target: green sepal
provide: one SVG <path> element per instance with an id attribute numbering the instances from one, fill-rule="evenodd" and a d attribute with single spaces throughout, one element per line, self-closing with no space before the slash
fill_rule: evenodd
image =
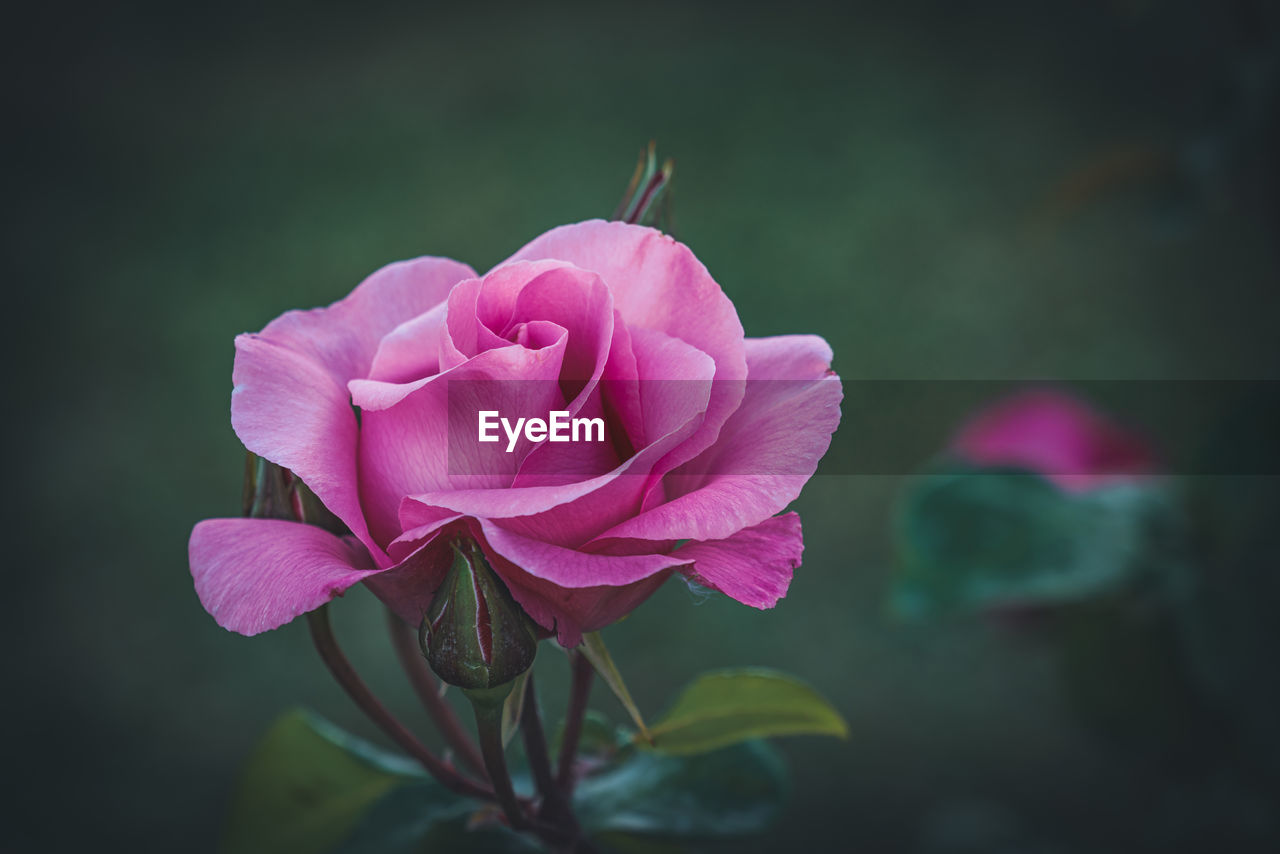
<path id="1" fill-rule="evenodd" d="M 289 470 L 247 451 L 243 496 L 243 514 L 250 518 L 296 521 L 319 527 L 337 535 L 349 534 L 350 530 L 336 515 L 332 513 L 306 485 Z"/>
<path id="2" fill-rule="evenodd" d="M 618 699 L 645 739 L 649 740 L 649 732 L 641 714 L 630 693 L 599 632 L 585 633 L 578 649 L 590 662 L 598 674 Z"/>

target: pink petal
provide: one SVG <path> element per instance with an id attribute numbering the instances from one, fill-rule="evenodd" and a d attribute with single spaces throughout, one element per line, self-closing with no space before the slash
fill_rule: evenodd
<path id="1" fill-rule="evenodd" d="M 529 282 L 545 272 L 570 266 L 557 261 L 545 261 L 536 263 L 507 264 L 494 269 L 480 279 L 467 280 L 449 294 L 445 337 L 442 343 L 441 363 L 444 368 L 456 366 L 486 350 L 510 344 L 507 335 L 519 295 Z"/>
<path id="2" fill-rule="evenodd" d="M 604 628 L 632 611 L 653 593 L 669 576 L 672 570 L 664 569 L 631 583 L 616 586 L 602 585 L 572 588 L 563 587 L 533 574 L 494 550 L 491 544 L 485 544 L 485 552 L 495 570 L 503 579 L 513 596 L 535 622 L 547 629 L 555 632 L 561 645 L 570 648 L 579 644 L 583 633 Z"/>
<path id="3" fill-rule="evenodd" d="M 561 381 L 582 384 L 594 384 L 602 373 L 612 338 L 614 311 L 609 291 L 598 275 L 566 265 L 545 270 L 527 282 L 519 294 L 507 329 L 503 332 L 509 335 L 517 325 L 538 321 L 551 322 L 569 331 L 569 340 L 560 377 Z"/>
<path id="4" fill-rule="evenodd" d="M 715 368 L 707 356 L 689 345 L 656 332 L 639 331 L 636 339 L 639 364 L 655 376 L 675 374 L 689 379 L 640 382 L 636 410 L 643 410 L 644 423 L 636 432 L 656 438 L 610 473 L 568 484 L 519 486 L 507 489 L 442 490 L 413 494 L 401 508 L 401 522 L 406 528 L 451 514 L 463 514 L 479 518 L 504 519 L 504 527 L 540 540 L 566 546 L 578 546 L 610 527 L 636 515 L 651 484 L 650 474 L 673 448 L 679 447 L 700 427 L 709 397 Z"/>
<path id="5" fill-rule="evenodd" d="M 400 533 L 399 512 L 402 497 L 433 491 L 450 492 L 466 488 L 499 489 L 510 485 L 531 444 L 522 438 L 513 453 L 507 453 L 505 437 L 494 443 L 478 443 L 476 413 L 481 409 L 496 410 L 511 419 L 534 416 L 545 418 L 548 411 L 564 408 L 557 380 L 564 339 L 557 346 L 535 351 L 516 345 L 487 351 L 451 370 L 407 387 L 358 380 L 350 383 L 355 403 L 362 407 L 359 453 L 360 496 L 374 539 L 383 546 Z"/>
<path id="6" fill-rule="evenodd" d="M 455 284 L 476 274 L 469 266 L 446 258 L 422 257 L 385 266 L 372 274 L 345 298 L 326 308 L 287 312 L 270 323 L 259 335 L 304 355 L 325 368 L 342 385 L 352 378 L 367 376 L 381 339 L 399 325 L 435 307 L 444 301 Z"/>
<path id="7" fill-rule="evenodd" d="M 628 326 L 657 330 L 684 341 L 710 356 L 716 365 L 716 382 L 703 426 L 682 447 L 673 465 L 693 457 L 714 442 L 721 426 L 741 401 L 743 391 L 738 381 L 747 377 L 742 328 L 732 303 L 689 248 L 654 229 L 622 223 L 594 220 L 550 230 L 518 251 L 510 260 L 557 259 L 599 274 L 612 293 L 615 306 Z M 656 379 L 678 379 L 682 377 L 652 377 Z"/>
<path id="8" fill-rule="evenodd" d="M 347 390 L 321 365 L 302 354 L 259 336 L 240 335 L 236 340 L 237 355 L 233 372 L 232 426 L 248 450 L 293 471 L 368 547 L 378 549 L 371 539 L 357 489 L 356 453 L 359 432 Z"/>
<path id="9" fill-rule="evenodd" d="M 529 282 L 520 292 L 504 332 L 509 338 L 519 330 L 521 335 L 549 323 L 569 331 L 558 381 L 567 402 L 564 408 L 571 418 L 603 418 L 604 414 L 599 385 L 614 337 L 614 313 L 609 292 L 597 275 L 565 265 L 544 270 Z M 513 487 L 572 482 L 612 471 L 624 457 L 615 450 L 611 435 L 601 442 L 542 443 L 534 448 L 523 461 Z M 521 263 L 513 266 L 533 266 Z"/>
<path id="10" fill-rule="evenodd" d="M 437 529 L 395 567 L 369 578 L 364 585 L 407 623 L 413 626 L 420 625 L 440 584 L 452 562 L 451 538 Z"/>
<path id="11" fill-rule="evenodd" d="M 635 328 L 630 330 L 639 383 L 640 396 L 642 447 L 671 433 L 697 414 L 709 411 L 717 391 L 719 372 L 711 357 L 677 338 L 647 329 Z"/>
<path id="12" fill-rule="evenodd" d="M 512 595 L 535 622 L 556 634 L 559 643 L 568 649 L 581 643 L 583 633 L 603 629 L 630 613 L 654 593 L 670 575 L 670 569 L 628 585 L 566 589 L 521 573 L 518 568 L 508 566 L 499 558 L 495 563 L 501 570 Z"/>
<path id="13" fill-rule="evenodd" d="M 474 519 L 457 529 L 452 524 L 422 528 L 428 538 L 400 567 L 380 573 L 365 584 L 410 625 L 419 624 L 450 561 L 448 545 L 451 532 L 463 530 L 480 542 L 491 564 L 516 599 L 536 623 L 557 634 L 561 644 L 571 648 L 579 643 L 583 632 L 603 628 L 629 613 L 655 591 L 670 574 L 671 569 L 663 569 L 630 583 L 617 586 L 602 584 L 585 587 L 567 588 L 537 576 L 495 550 Z"/>
<path id="14" fill-rule="evenodd" d="M 645 446 L 643 430 L 643 414 L 640 402 L 640 379 L 631 334 L 615 309 L 614 314 L 613 339 L 601 379 L 601 392 L 606 397 L 609 410 L 608 423 L 620 425 L 633 451 Z M 614 441 L 619 447 L 622 443 L 620 437 Z M 619 448 L 621 455 L 626 456 L 626 449 Z"/>
<path id="15" fill-rule="evenodd" d="M 535 446 L 523 460 L 518 473 L 510 488 L 517 489 L 533 486 L 553 486 L 573 484 L 607 474 L 617 469 L 626 458 L 629 443 L 623 441 L 621 449 L 615 447 L 614 436 L 609 430 L 600 387 L 596 383 L 564 407 L 569 419 L 599 419 L 605 430 L 592 429 L 591 441 L 543 442 Z"/>
<path id="16" fill-rule="evenodd" d="M 832 353 L 825 341 L 815 336 L 783 336 L 746 340 L 750 373 L 745 400 L 725 425 L 715 446 L 663 480 L 670 500 L 620 524 L 596 538 L 596 543 L 611 538 L 720 540 L 772 517 L 796 498 L 824 455 L 839 421 L 842 392 L 839 378 L 827 368 Z"/>
<path id="17" fill-rule="evenodd" d="M 402 383 L 433 375 L 440 371 L 439 355 L 443 337 L 447 302 L 442 302 L 433 308 L 401 324 L 381 339 L 368 374 L 369 379 L 393 383 Z"/>
<path id="18" fill-rule="evenodd" d="M 657 554 L 618 556 L 592 554 L 564 548 L 515 534 L 483 518 L 479 523 L 485 539 L 492 550 L 523 570 L 527 574 L 564 588 L 607 586 L 623 586 L 652 576 L 664 570 L 690 562 L 686 557 Z"/>
<path id="19" fill-rule="evenodd" d="M 1067 394 L 1048 389 L 1036 389 L 1016 394 L 998 402 L 979 413 L 962 428 L 951 444 L 951 451 L 972 462 L 989 466 L 1007 465 L 1024 467 L 1043 474 L 1065 489 L 1078 490 L 1091 488 L 1102 483 L 1155 471 L 1154 455 L 1144 438 L 1123 429 L 1083 402 Z"/>
<path id="20" fill-rule="evenodd" d="M 285 521 L 252 519 L 212 519 L 199 522 L 192 531 L 189 546 L 189 561 L 197 593 L 203 606 L 222 627 L 249 636 L 278 627 L 342 594 L 350 586 L 377 573 L 364 549 L 316 527 Z"/>
<path id="21" fill-rule="evenodd" d="M 475 273 L 465 265 L 442 258 L 422 258 L 390 265 L 372 274 L 344 299 L 326 308 L 288 312 L 270 323 L 260 334 L 237 337 L 237 355 L 233 373 L 232 424 L 247 449 L 294 471 L 381 561 L 363 518 L 355 480 L 357 429 L 346 387 L 347 380 L 367 373 L 381 338 L 405 320 L 415 317 L 443 301 L 454 283 Z"/>
<path id="22" fill-rule="evenodd" d="M 793 512 L 768 519 L 758 525 L 743 530 L 726 539 L 708 542 L 691 542 L 676 551 L 675 555 L 694 561 L 690 573 L 696 580 L 745 604 L 762 609 L 774 607 L 786 594 L 795 569 L 800 566 L 803 544 L 799 515 Z"/>

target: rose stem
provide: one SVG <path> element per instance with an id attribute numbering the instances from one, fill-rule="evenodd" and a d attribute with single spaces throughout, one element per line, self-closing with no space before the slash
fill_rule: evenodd
<path id="1" fill-rule="evenodd" d="M 541 720 L 532 670 L 525 688 L 525 699 L 520 721 L 524 747 L 537 787 L 543 798 L 546 817 L 563 826 L 572 837 L 578 836 L 577 823 L 569 803 L 553 777 L 543 726 Z"/>
<path id="2" fill-rule="evenodd" d="M 503 810 L 512 828 L 519 830 L 530 827 L 515 795 L 505 760 L 501 721 L 503 703 L 473 702 L 480 746 L 497 801 Z"/>
<path id="3" fill-rule="evenodd" d="M 391 610 L 387 609 L 388 624 L 396 654 L 416 693 L 443 736 L 456 753 L 460 761 L 484 780 L 487 774 L 483 758 L 452 707 L 440 694 L 438 684 L 423 658 L 412 628 L 406 624 Z"/>
<path id="4" fill-rule="evenodd" d="M 558 760 L 557 784 L 566 798 L 572 793 L 575 783 L 574 764 L 594 673 L 593 667 L 585 655 L 575 649 L 568 652 L 571 663 L 571 684 L 569 702 Z"/>
<path id="5" fill-rule="evenodd" d="M 354 669 L 338 645 L 333 633 L 326 604 L 306 615 L 313 641 L 321 657 L 335 678 L 361 710 L 393 741 L 415 759 L 444 786 L 461 795 L 494 801 L 494 792 L 463 777 L 449 764 L 436 757 L 390 713 L 371 691 Z"/>

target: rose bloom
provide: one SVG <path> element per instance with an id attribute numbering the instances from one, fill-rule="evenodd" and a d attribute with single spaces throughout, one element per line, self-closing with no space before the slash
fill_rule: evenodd
<path id="1" fill-rule="evenodd" d="M 614 222 L 591 221 L 552 229 L 483 276 L 452 260 L 429 257 L 388 265 L 329 308 L 287 312 L 258 333 L 237 337 L 231 412 L 234 430 L 249 450 L 294 472 L 351 531 L 344 537 L 299 522 L 235 518 L 204 520 L 193 529 L 188 554 L 198 596 L 221 626 L 248 635 L 278 627 L 361 582 L 406 620 L 417 626 L 449 565 L 449 541 L 471 536 L 530 617 L 568 646 L 630 612 L 675 571 L 751 606 L 768 609 L 785 594 L 803 549 L 799 517 L 783 511 L 812 475 L 839 421 L 842 392 L 826 341 L 808 334 L 747 340 L 732 303 L 688 248 L 654 229 Z M 519 442 L 511 454 L 503 431 L 497 444 L 477 442 L 477 412 L 483 408 L 514 420 L 561 410 L 606 421 L 604 442 Z"/>
<path id="2" fill-rule="evenodd" d="M 1040 474 L 1064 490 L 1078 492 L 1156 472 L 1155 456 L 1145 438 L 1125 429 L 1074 396 L 1048 388 L 1035 388 L 1013 394 L 979 411 L 959 430 L 950 445 L 950 453 L 967 461 L 985 466 L 1017 466 Z"/>

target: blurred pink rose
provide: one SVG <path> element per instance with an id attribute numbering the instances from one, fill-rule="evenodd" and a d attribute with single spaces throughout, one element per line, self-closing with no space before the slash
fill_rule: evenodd
<path id="1" fill-rule="evenodd" d="M 548 231 L 482 277 L 456 261 L 429 257 L 388 265 L 330 308 L 285 313 L 258 333 L 237 337 L 231 424 L 248 449 L 292 471 L 351 529 L 349 538 L 288 520 L 212 519 L 196 524 L 188 550 L 199 599 L 221 626 L 248 635 L 277 627 L 361 582 L 416 626 L 447 566 L 447 539 L 463 533 L 474 538 L 528 614 L 567 645 L 627 614 L 676 570 L 755 608 L 771 607 L 785 594 L 803 549 L 798 515 L 780 515 L 815 470 L 839 421 L 840 381 L 830 370 L 831 349 L 815 335 L 746 339 L 733 305 L 687 247 L 650 228 L 592 220 Z M 482 407 L 521 417 L 561 410 L 607 421 L 604 443 L 520 443 L 515 452 L 475 442 L 475 412 Z"/>
<path id="2" fill-rule="evenodd" d="M 1017 466 L 1040 473 L 1064 489 L 1072 491 L 1086 490 L 1115 481 L 1155 472 L 1155 462 L 1151 449 L 1142 437 L 1117 425 L 1080 400 L 1065 393 L 1049 389 L 1034 389 L 1018 393 L 997 402 L 975 415 L 960 430 L 950 445 L 951 452 L 970 462 L 986 466 Z"/>

